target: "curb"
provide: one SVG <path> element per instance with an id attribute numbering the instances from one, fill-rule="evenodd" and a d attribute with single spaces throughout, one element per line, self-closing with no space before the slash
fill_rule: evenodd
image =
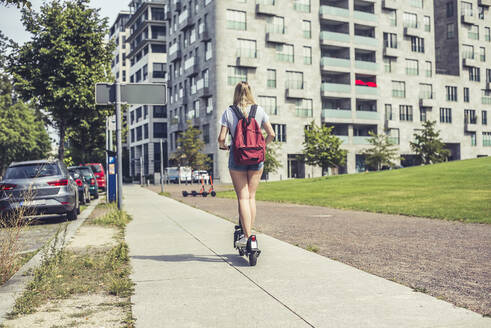
<path id="1" fill-rule="evenodd" d="M 39 252 L 32 258 L 11 277 L 0 289 L 0 325 L 5 320 L 5 316 L 11 311 L 15 303 L 16 298 L 23 293 L 27 285 L 31 280 L 33 276 L 25 274 L 30 270 L 34 269 L 40 265 L 42 261 L 43 252 Z M 40 248 L 40 249 L 44 247 L 50 248 L 54 246 L 56 250 L 62 249 L 65 245 L 69 243 L 78 229 L 85 221 L 99 203 L 100 199 L 94 199 L 91 203 L 78 217 L 78 219 L 68 224 L 65 243 L 58 242 L 57 246 L 52 244 L 56 241 L 53 239 L 47 244 Z"/>

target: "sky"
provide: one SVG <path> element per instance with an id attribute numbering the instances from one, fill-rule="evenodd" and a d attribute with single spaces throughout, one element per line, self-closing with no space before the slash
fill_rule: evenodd
<path id="1" fill-rule="evenodd" d="M 11 5 L 7 7 L 0 5 L 0 30 L 8 37 L 19 43 L 24 43 L 30 39 L 30 35 L 25 30 L 21 22 L 21 18 L 20 9 Z M 91 0 L 91 5 L 92 7 L 101 9 L 100 14 L 104 17 L 109 17 L 109 27 L 113 24 L 116 17 L 119 11 L 124 10 L 129 11 L 128 5 L 131 0 Z M 41 5 L 44 1 L 42 0 L 31 0 L 34 9 L 38 10 Z"/>

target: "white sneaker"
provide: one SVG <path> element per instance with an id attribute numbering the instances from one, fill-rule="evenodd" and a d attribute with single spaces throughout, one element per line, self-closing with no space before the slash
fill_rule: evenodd
<path id="1" fill-rule="evenodd" d="M 243 237 L 237 241 L 236 242 L 236 247 L 238 247 L 243 248 L 247 246 L 247 241 L 249 240 L 245 237 Z"/>

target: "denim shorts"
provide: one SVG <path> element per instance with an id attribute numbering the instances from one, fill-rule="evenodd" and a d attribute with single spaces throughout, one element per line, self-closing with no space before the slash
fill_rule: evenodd
<path id="1" fill-rule="evenodd" d="M 243 172 L 250 171 L 257 171 L 261 170 L 264 166 L 264 162 L 261 162 L 257 164 L 249 165 L 240 165 L 236 164 L 234 159 L 233 152 L 233 148 L 232 146 L 230 147 L 228 168 L 232 170 L 239 171 L 245 171 Z"/>

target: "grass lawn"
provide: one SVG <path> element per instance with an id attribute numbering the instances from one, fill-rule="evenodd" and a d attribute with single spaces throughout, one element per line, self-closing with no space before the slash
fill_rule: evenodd
<path id="1" fill-rule="evenodd" d="M 275 182 L 263 182 L 258 189 L 256 199 L 269 201 L 295 203 L 374 212 L 397 214 L 465 221 L 470 222 L 491 223 L 491 157 L 414 167 L 395 170 L 318 178 L 281 181 Z M 218 193 L 218 197 L 235 198 L 235 193 L 231 191 Z"/>

